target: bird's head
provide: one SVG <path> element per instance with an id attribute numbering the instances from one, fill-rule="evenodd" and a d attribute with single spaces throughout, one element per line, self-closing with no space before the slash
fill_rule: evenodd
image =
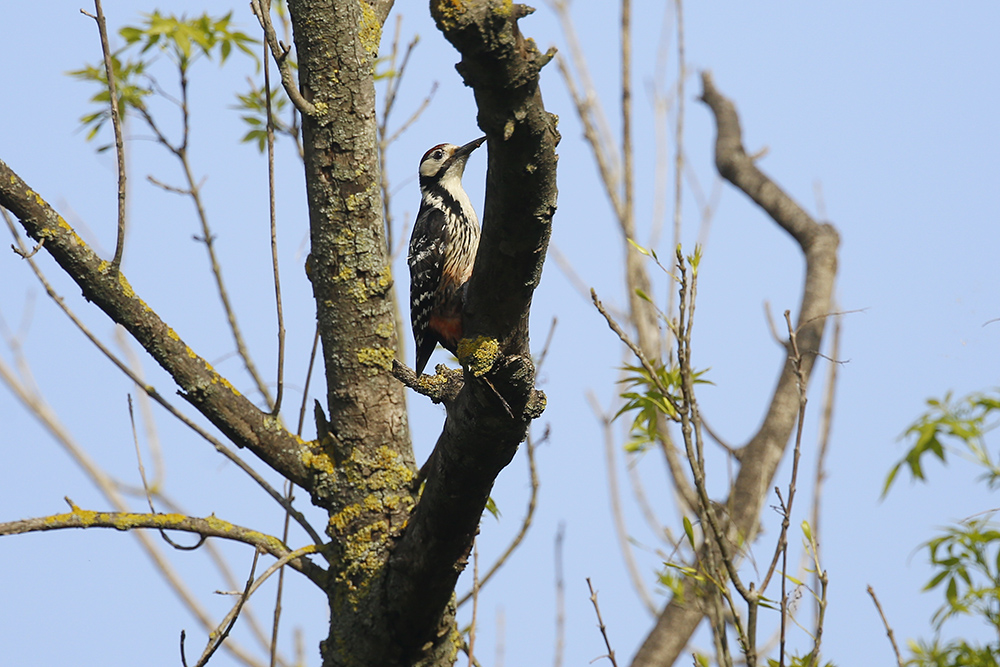
<path id="1" fill-rule="evenodd" d="M 435 182 L 442 183 L 454 179 L 460 181 L 467 161 L 472 152 L 485 142 L 485 136 L 461 146 L 445 143 L 434 146 L 425 153 L 420 161 L 419 172 L 421 187 Z"/>

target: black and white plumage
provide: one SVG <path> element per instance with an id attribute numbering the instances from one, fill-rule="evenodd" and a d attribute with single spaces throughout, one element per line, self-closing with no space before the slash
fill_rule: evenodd
<path id="1" fill-rule="evenodd" d="M 469 155 L 487 139 L 482 137 L 464 145 L 439 144 L 426 152 L 420 162 L 419 173 L 421 203 L 410 241 L 408 259 L 411 277 L 410 302 L 411 320 L 416 346 L 416 374 L 420 376 L 438 342 L 454 353 L 462 332 L 462 310 L 464 303 L 464 288 L 471 275 L 479 243 L 480 229 L 475 211 L 462 186 L 461 180 Z"/>

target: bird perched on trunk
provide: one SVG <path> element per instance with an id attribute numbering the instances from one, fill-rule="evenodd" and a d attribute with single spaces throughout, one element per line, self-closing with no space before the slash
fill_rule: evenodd
<path id="1" fill-rule="evenodd" d="M 462 332 L 462 313 L 465 297 L 465 285 L 471 276 L 480 238 L 480 229 L 475 211 L 462 186 L 461 180 L 468 158 L 487 138 L 482 137 L 462 146 L 440 144 L 426 151 L 419 165 L 419 180 L 421 203 L 410 241 L 408 259 L 411 277 L 410 299 L 411 321 L 416 347 L 416 375 L 422 373 L 437 343 L 454 353 Z"/>

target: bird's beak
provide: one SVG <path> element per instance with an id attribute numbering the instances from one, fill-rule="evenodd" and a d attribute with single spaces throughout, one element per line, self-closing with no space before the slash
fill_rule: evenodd
<path id="1" fill-rule="evenodd" d="M 486 141 L 486 137 L 484 136 L 467 143 L 456 150 L 452 157 L 453 159 L 457 158 L 466 157 L 472 153 L 472 152 Z"/>

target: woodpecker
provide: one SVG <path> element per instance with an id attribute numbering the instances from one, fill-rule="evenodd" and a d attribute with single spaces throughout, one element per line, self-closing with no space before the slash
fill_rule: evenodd
<path id="1" fill-rule="evenodd" d="M 462 313 L 465 296 L 465 286 L 471 275 L 479 243 L 480 229 L 475 211 L 462 186 L 461 180 L 468 158 L 487 138 L 482 137 L 462 146 L 441 143 L 427 151 L 420 161 L 419 174 L 421 202 L 410 240 L 408 259 L 411 277 L 410 299 L 411 321 L 416 347 L 416 375 L 421 375 L 437 343 L 454 353 L 462 332 Z"/>

